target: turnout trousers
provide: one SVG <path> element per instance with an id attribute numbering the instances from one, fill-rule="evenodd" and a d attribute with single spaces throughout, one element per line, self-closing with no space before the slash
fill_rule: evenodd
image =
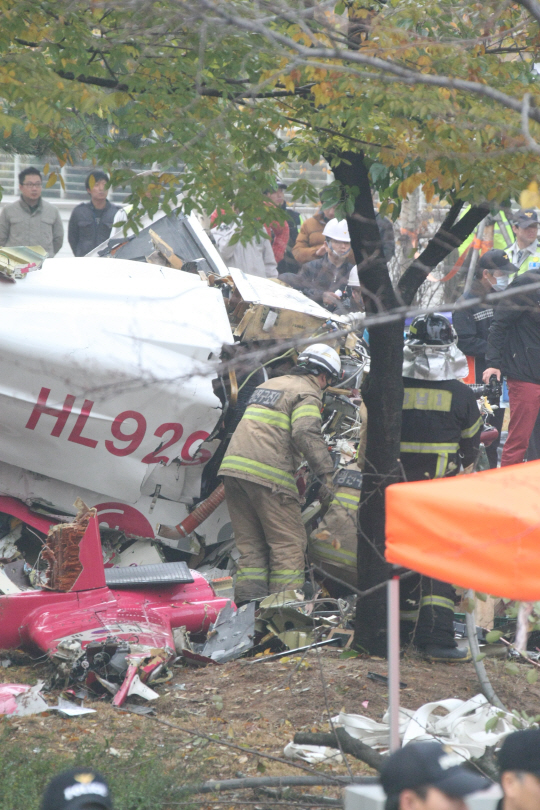
<path id="1" fill-rule="evenodd" d="M 271 488 L 260 484 L 226 475 L 224 481 L 226 498 L 235 538 L 236 547 L 240 553 L 235 590 L 235 601 L 240 602 L 263 598 L 269 594 L 301 587 L 304 582 L 304 558 L 307 542 L 306 531 L 301 519 L 300 504 L 294 496 L 279 492 L 273 492 Z"/>
<path id="2" fill-rule="evenodd" d="M 431 578 L 414 574 L 400 581 L 400 610 L 401 630 L 403 641 L 411 641 L 421 649 L 429 645 L 435 645 L 447 648 L 453 648 L 457 647 L 454 637 L 454 605 L 455 591 L 452 585 Z"/>

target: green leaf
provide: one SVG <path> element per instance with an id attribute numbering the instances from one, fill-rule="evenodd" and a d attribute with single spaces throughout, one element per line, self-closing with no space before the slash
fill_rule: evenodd
<path id="1" fill-rule="evenodd" d="M 348 659 L 357 658 L 359 657 L 359 653 L 357 651 L 349 649 L 342 652 L 339 657 L 340 660 L 344 660 Z"/>
<path id="2" fill-rule="evenodd" d="M 505 671 L 512 675 L 518 675 L 519 673 L 519 668 L 517 664 L 513 662 L 506 662 L 505 665 Z"/>
<path id="3" fill-rule="evenodd" d="M 488 632 L 486 636 L 486 642 L 490 644 L 499 641 L 502 636 L 504 635 L 502 631 L 497 630 L 493 630 L 489 632 Z"/>
<path id="4" fill-rule="evenodd" d="M 487 721 L 485 725 L 485 730 L 486 732 L 494 730 L 497 725 L 499 718 L 496 716 L 491 716 Z"/>
<path id="5" fill-rule="evenodd" d="M 478 662 L 482 661 L 485 657 L 486 659 L 486 653 L 480 653 L 476 658 L 475 660 Z"/>
<path id="6" fill-rule="evenodd" d="M 531 669 L 527 672 L 526 677 L 526 679 L 528 683 L 532 685 L 536 683 L 538 679 L 538 670 L 536 669 Z"/>

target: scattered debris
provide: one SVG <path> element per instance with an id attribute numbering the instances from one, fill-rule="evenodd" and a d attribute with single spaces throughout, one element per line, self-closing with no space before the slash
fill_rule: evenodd
<path id="1" fill-rule="evenodd" d="M 322 746 L 310 745 L 298 745 L 294 743 L 289 743 L 284 749 L 284 756 L 290 759 L 299 759 L 310 764 L 341 764 L 343 760 L 341 754 L 332 748 Z"/>
<path id="2" fill-rule="evenodd" d="M 425 704 L 415 711 L 400 707 L 400 736 L 404 745 L 412 741 L 431 740 L 435 738 L 443 742 L 466 759 L 482 757 L 488 747 L 496 746 L 509 734 L 515 731 L 512 714 L 501 710 L 491 705 L 483 695 L 478 694 L 469 700 L 449 699 Z M 364 743 L 371 748 L 387 749 L 389 736 L 388 711 L 381 724 L 363 715 L 341 713 L 332 719 L 332 723 L 343 728 L 349 736 Z M 441 710 L 447 713 L 441 716 Z"/>

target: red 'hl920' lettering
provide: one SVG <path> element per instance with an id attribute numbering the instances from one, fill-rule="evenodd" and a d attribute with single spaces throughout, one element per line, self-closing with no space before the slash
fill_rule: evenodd
<path id="1" fill-rule="evenodd" d="M 112 438 L 104 441 L 105 449 L 114 456 L 123 457 L 134 453 L 142 443 L 147 431 L 147 421 L 139 411 L 127 410 L 118 414 L 111 425 Z M 61 408 L 46 405 L 52 389 L 42 387 L 36 403 L 25 427 L 33 431 L 42 416 L 49 416 L 55 419 L 50 436 L 60 437 L 72 412 L 76 397 L 68 394 Z M 144 456 L 141 460 L 143 464 L 169 463 L 170 457 L 164 454 L 165 450 L 179 442 L 183 435 L 183 426 L 177 422 L 165 422 L 157 427 L 153 435 L 163 440 L 154 451 Z M 99 441 L 83 434 L 95 402 L 86 398 L 67 439 L 72 442 L 95 450 Z M 193 446 L 208 438 L 209 434 L 205 431 L 195 431 L 187 437 L 180 451 L 180 458 L 184 464 L 203 464 L 211 458 L 211 453 L 205 449 L 201 450 L 194 459 Z"/>

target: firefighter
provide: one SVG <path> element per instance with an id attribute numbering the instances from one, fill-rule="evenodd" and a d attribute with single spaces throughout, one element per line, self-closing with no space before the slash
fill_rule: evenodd
<path id="1" fill-rule="evenodd" d="M 333 463 L 321 433 L 322 390 L 341 378 L 341 363 L 336 350 L 324 344 L 314 344 L 300 354 L 297 366 L 287 375 L 269 380 L 257 387 L 250 399 L 244 415 L 233 435 L 219 471 L 224 476 L 225 492 L 237 548 L 240 554 L 234 600 L 239 604 L 254 599 L 261 599 L 270 593 L 302 587 L 304 580 L 304 554 L 307 542 L 306 532 L 301 518 L 300 499 L 294 475 L 302 460 L 306 459 L 312 472 L 321 482 L 319 497 L 326 499 L 333 494 L 332 480 Z"/>
<path id="2" fill-rule="evenodd" d="M 338 471 L 334 477 L 335 492 L 327 511 L 317 528 L 311 533 L 308 543 L 308 559 L 330 574 L 355 588 L 357 588 L 357 538 L 358 526 L 357 521 L 362 482 L 362 473 L 355 464 Z M 351 592 L 344 586 L 340 587 L 329 581 L 326 585 L 330 593 L 336 597 Z"/>
<path id="3" fill-rule="evenodd" d="M 417 481 L 457 475 L 462 465 L 465 472 L 472 472 L 478 451 L 482 421 L 474 394 L 459 378 L 466 376 L 468 371 L 466 356 L 457 348 L 457 335 L 449 321 L 439 314 L 417 316 L 411 324 L 404 349 L 404 397 L 400 451 L 404 475 L 407 481 Z M 454 638 L 453 620 L 455 592 L 451 585 L 426 577 L 414 576 L 404 579 L 401 587 L 402 629 L 413 634 L 415 645 L 431 660 L 458 662 L 470 660 L 470 651 L 457 648 Z"/>

